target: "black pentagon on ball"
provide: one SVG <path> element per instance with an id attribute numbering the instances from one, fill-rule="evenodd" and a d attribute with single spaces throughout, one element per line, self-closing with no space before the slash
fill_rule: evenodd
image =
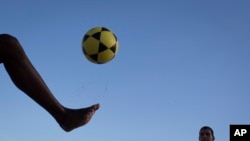
<path id="1" fill-rule="evenodd" d="M 90 36 L 86 34 L 85 35 L 83 39 L 83 42 L 85 42 Z"/>
<path id="2" fill-rule="evenodd" d="M 115 54 L 117 48 L 117 44 L 114 45 L 109 49 Z"/>
<path id="3" fill-rule="evenodd" d="M 100 40 L 101 36 L 101 32 L 98 32 L 94 34 L 91 36 L 98 40 Z"/>
<path id="4" fill-rule="evenodd" d="M 97 62 L 98 58 L 98 54 L 93 54 L 95 55 L 89 55 L 89 57 Z"/>
<path id="5" fill-rule="evenodd" d="M 110 30 L 104 27 L 102 27 L 101 31 L 110 31 Z"/>
<path id="6" fill-rule="evenodd" d="M 103 43 L 99 42 L 99 48 L 98 52 L 102 52 L 108 49 Z"/>

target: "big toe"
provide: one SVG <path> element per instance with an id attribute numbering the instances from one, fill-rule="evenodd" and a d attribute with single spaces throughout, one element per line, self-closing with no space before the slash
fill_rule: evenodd
<path id="1" fill-rule="evenodd" d="M 92 105 L 91 108 L 92 109 L 95 111 L 99 109 L 100 108 L 100 104 L 94 104 L 96 105 Z"/>

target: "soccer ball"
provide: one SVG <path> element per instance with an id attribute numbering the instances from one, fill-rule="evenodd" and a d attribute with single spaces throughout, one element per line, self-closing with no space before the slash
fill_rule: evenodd
<path id="1" fill-rule="evenodd" d="M 114 58 L 117 53 L 119 46 L 118 48 L 118 43 L 117 38 L 114 33 L 110 30 L 104 27 L 95 27 L 91 29 L 84 35 L 82 42 L 82 49 L 85 56 L 88 60 L 94 63 L 98 64 L 102 64 L 106 63 L 110 61 Z"/>

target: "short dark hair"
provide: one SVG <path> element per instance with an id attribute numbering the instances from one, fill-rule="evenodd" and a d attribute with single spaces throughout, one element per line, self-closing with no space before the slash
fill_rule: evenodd
<path id="1" fill-rule="evenodd" d="M 214 133 L 214 132 L 212 128 L 208 126 L 205 126 L 201 127 L 200 131 L 204 129 L 209 129 L 210 130 L 213 137 L 215 140 Z"/>

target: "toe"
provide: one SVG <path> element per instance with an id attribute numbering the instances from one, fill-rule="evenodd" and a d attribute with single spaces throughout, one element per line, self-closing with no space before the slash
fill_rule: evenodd
<path id="1" fill-rule="evenodd" d="M 100 104 L 96 104 L 90 107 L 93 108 L 95 111 L 99 109 L 100 108 Z"/>

